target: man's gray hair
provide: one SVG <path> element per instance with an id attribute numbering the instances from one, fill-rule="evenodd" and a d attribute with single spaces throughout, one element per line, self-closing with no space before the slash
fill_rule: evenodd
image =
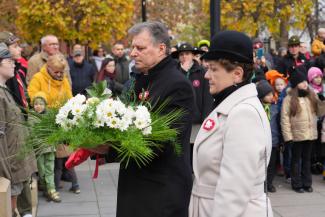
<path id="1" fill-rule="evenodd" d="M 325 28 L 319 28 L 317 32 L 318 34 L 319 35 L 325 32 Z"/>
<path id="2" fill-rule="evenodd" d="M 168 30 L 164 24 L 160 22 L 156 21 L 146 21 L 148 22 L 144 22 L 136 24 L 129 29 L 128 34 L 132 36 L 138 35 L 144 31 L 148 31 L 151 35 L 152 41 L 155 45 L 156 44 L 162 43 L 166 45 L 166 55 L 168 55 L 170 51 L 170 37 L 168 33 Z"/>
<path id="3" fill-rule="evenodd" d="M 58 38 L 54 35 L 45 35 L 47 36 L 43 36 L 41 39 L 41 45 L 43 45 L 47 42 L 48 38 L 53 37 Z"/>

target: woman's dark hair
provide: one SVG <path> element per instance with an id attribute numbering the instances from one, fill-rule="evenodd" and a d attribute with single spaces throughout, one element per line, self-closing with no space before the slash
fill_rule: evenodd
<path id="1" fill-rule="evenodd" d="M 101 68 L 98 73 L 98 75 L 96 79 L 97 82 L 101 81 L 105 79 L 106 71 L 106 67 L 109 63 L 113 61 L 114 63 L 115 61 L 115 60 L 111 58 L 105 58 L 102 62 Z M 111 79 L 114 79 L 116 74 L 115 70 L 111 77 Z"/>
<path id="2" fill-rule="evenodd" d="M 230 61 L 226 59 L 220 59 L 216 61 L 229 72 L 233 70 L 237 67 L 241 67 L 242 68 L 244 72 L 243 77 L 243 81 L 250 82 L 251 79 L 253 75 L 254 65 L 255 64 L 246 63 L 242 63 Z"/>
<path id="3" fill-rule="evenodd" d="M 295 115 L 301 112 L 301 108 L 299 103 L 298 92 L 298 87 L 294 87 L 296 88 L 292 88 L 289 93 L 291 97 L 290 102 L 290 116 L 297 116 Z M 308 89 L 308 93 L 307 97 L 310 101 L 311 105 L 311 110 L 315 112 L 316 112 L 317 108 L 317 101 L 315 93 L 309 87 Z"/>

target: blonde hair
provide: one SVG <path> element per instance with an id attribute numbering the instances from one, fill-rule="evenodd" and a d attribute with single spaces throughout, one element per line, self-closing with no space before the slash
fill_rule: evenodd
<path id="1" fill-rule="evenodd" d="M 48 67 L 49 67 L 53 70 L 58 71 L 62 71 L 62 73 L 67 66 L 67 62 L 63 56 L 58 54 L 55 55 L 53 55 L 48 58 L 47 63 Z"/>

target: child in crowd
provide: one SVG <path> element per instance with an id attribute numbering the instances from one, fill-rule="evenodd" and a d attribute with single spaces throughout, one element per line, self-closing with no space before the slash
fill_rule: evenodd
<path id="1" fill-rule="evenodd" d="M 42 149 L 40 153 L 36 153 L 38 154 L 37 159 L 37 166 L 38 166 L 40 189 L 44 189 L 44 195 L 47 197 L 48 201 L 61 202 L 60 196 L 58 192 L 57 192 L 55 188 L 54 177 L 54 171 L 55 153 L 55 149 L 50 147 L 44 150 L 43 151 Z M 32 104 L 34 111 L 38 113 L 38 114 L 42 114 L 46 113 L 46 103 L 47 105 L 46 94 L 43 92 L 38 92 L 33 99 Z M 31 121 L 33 122 L 33 118 L 31 118 L 32 120 Z"/>
<path id="2" fill-rule="evenodd" d="M 283 141 L 280 126 L 280 114 L 281 108 L 279 102 L 281 94 L 284 92 L 287 86 L 288 81 L 286 77 L 282 74 L 275 70 L 270 70 L 265 74 L 266 80 L 270 83 L 273 88 L 274 92 L 274 106 L 273 104 L 274 109 L 277 109 L 277 118 L 273 121 L 276 122 L 279 129 L 278 128 L 279 145 L 280 145 L 278 149 L 277 150 L 277 164 L 278 174 L 281 175 L 285 174 L 287 180 L 290 180 L 290 171 L 291 151 L 289 147 L 283 148 Z"/>
<path id="3" fill-rule="evenodd" d="M 290 81 L 292 89 L 288 93 L 283 102 L 281 114 L 281 124 L 283 137 L 286 144 L 292 144 L 291 178 L 291 185 L 293 190 L 298 193 L 309 192 L 313 191 L 312 185 L 311 166 L 311 158 L 312 146 L 317 137 L 317 116 L 323 115 L 324 113 L 321 108 L 323 103 L 318 99 L 314 91 L 309 88 L 306 76 L 299 71 L 296 70 L 291 74 Z"/>
<path id="4" fill-rule="evenodd" d="M 324 92 L 323 83 L 323 76 L 322 72 L 319 68 L 315 67 L 311 67 L 308 71 L 308 81 L 310 86 L 315 92 L 319 97 L 321 94 L 321 97 L 319 98 L 323 99 L 323 90 Z"/>
<path id="5" fill-rule="evenodd" d="M 267 191 L 270 192 L 276 192 L 276 189 L 273 184 L 273 180 L 276 173 L 276 167 L 277 153 L 278 147 L 280 143 L 280 135 L 279 124 L 278 119 L 279 111 L 275 102 L 274 101 L 273 89 L 271 85 L 266 80 L 262 80 L 256 85 L 257 87 L 258 97 L 260 100 L 265 110 L 270 121 L 271 126 L 272 140 L 272 150 L 269 164 L 267 170 Z"/>

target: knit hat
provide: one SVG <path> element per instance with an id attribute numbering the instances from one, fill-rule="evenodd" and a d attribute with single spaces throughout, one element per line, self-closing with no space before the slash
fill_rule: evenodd
<path id="1" fill-rule="evenodd" d="M 11 57 L 11 55 L 7 46 L 5 43 L 0 43 L 0 59 L 12 58 Z"/>
<path id="2" fill-rule="evenodd" d="M 200 47 L 204 46 L 210 47 L 210 41 L 205 39 L 202 40 L 201 40 L 197 43 L 197 47 L 202 48 Z"/>
<path id="3" fill-rule="evenodd" d="M 298 84 L 302 82 L 307 81 L 307 79 L 305 75 L 306 74 L 304 74 L 298 70 L 295 70 L 291 73 L 290 77 L 290 81 L 289 79 L 292 88 L 295 88 Z"/>
<path id="4" fill-rule="evenodd" d="M 11 32 L 3 31 L 4 32 L 0 32 L 0 42 L 2 42 L 6 43 L 7 47 L 8 46 L 15 43 L 15 42 L 19 41 L 19 38 L 12 33 Z"/>
<path id="5" fill-rule="evenodd" d="M 265 73 L 266 80 L 270 82 L 268 83 L 272 84 L 270 85 L 274 87 L 275 85 L 275 80 L 279 78 L 283 79 L 287 84 L 288 82 L 288 81 L 286 77 L 282 74 L 275 70 L 269 70 L 269 71 Z"/>
<path id="6" fill-rule="evenodd" d="M 311 67 L 308 71 L 308 82 L 311 83 L 312 83 L 312 81 L 315 77 L 319 76 L 323 77 L 322 71 L 317 67 Z"/>
<path id="7" fill-rule="evenodd" d="M 273 88 L 272 87 L 269 83 L 269 82 L 265 80 L 263 80 L 259 81 L 256 85 L 256 86 L 258 94 L 258 98 L 261 99 L 262 99 L 268 94 L 272 92 L 273 92 Z"/>

